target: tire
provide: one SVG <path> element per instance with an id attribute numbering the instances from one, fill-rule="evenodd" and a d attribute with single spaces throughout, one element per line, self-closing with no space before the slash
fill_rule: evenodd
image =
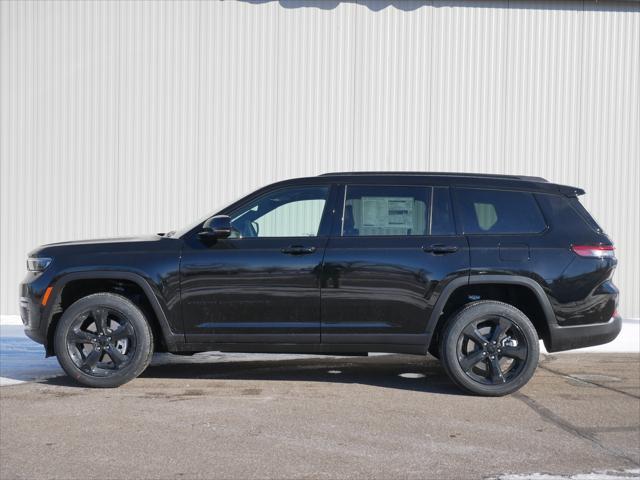
<path id="1" fill-rule="evenodd" d="M 517 391 L 531 379 L 538 364 L 539 352 L 539 340 L 536 330 L 526 315 L 514 306 L 498 301 L 487 300 L 470 303 L 453 315 L 446 325 L 440 340 L 441 361 L 447 374 L 455 384 L 470 393 L 485 396 L 503 396 Z"/>
<path id="2" fill-rule="evenodd" d="M 57 325 L 54 336 L 54 346 L 58 361 L 65 372 L 79 383 L 85 386 L 99 388 L 110 388 L 117 387 L 139 376 L 149 365 L 153 352 L 153 336 L 150 326 L 141 310 L 132 302 L 123 296 L 111 293 L 97 293 L 81 298 L 65 310 Z"/>

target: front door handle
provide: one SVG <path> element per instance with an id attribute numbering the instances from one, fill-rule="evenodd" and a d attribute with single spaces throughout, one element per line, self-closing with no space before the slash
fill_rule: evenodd
<path id="1" fill-rule="evenodd" d="M 423 246 L 423 251 L 428 253 L 439 254 L 445 254 L 454 253 L 458 251 L 458 247 L 453 245 L 434 244 L 429 246 Z"/>
<path id="2" fill-rule="evenodd" d="M 299 255 L 310 254 L 316 252 L 316 247 L 307 247 L 296 245 L 286 247 L 281 249 L 282 254 Z"/>

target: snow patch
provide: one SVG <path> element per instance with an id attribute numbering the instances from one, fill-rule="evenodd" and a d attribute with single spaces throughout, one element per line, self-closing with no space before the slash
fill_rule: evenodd
<path id="1" fill-rule="evenodd" d="M 630 470 L 616 470 L 596 471 L 589 473 L 584 473 L 565 475 L 558 475 L 538 473 L 526 474 L 507 474 L 492 478 L 491 480 L 624 480 L 640 478 L 640 469 L 632 469 Z"/>
<path id="2" fill-rule="evenodd" d="M 0 377 L 0 387 L 14 385 L 25 383 L 25 381 L 4 377 Z"/>

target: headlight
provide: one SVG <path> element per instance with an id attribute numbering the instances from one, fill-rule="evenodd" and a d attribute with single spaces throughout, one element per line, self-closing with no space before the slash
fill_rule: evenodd
<path id="1" fill-rule="evenodd" d="M 51 258 L 43 257 L 31 257 L 27 259 L 27 268 L 29 271 L 40 272 L 44 271 L 47 267 L 51 264 L 52 260 Z"/>

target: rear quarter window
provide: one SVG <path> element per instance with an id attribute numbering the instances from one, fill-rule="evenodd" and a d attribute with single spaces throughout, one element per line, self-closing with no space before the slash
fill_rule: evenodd
<path id="1" fill-rule="evenodd" d="M 466 188 L 458 188 L 455 195 L 458 209 L 460 214 L 464 234 L 533 234 L 542 232 L 546 227 L 546 223 L 538 205 L 532 193 L 527 192 Z"/>
<path id="2" fill-rule="evenodd" d="M 588 211 L 581 203 L 577 197 L 570 197 L 569 202 L 572 207 L 589 226 L 594 230 L 599 233 L 603 233 L 603 230 L 592 216 Z"/>

